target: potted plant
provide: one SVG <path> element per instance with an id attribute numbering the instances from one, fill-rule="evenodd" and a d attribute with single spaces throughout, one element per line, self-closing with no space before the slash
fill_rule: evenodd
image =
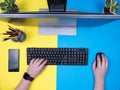
<path id="1" fill-rule="evenodd" d="M 7 14 L 10 13 L 14 13 L 19 12 L 19 8 L 18 7 L 15 3 L 16 0 L 4 0 L 4 2 L 1 2 L 0 5 L 2 12 L 3 13 Z"/>
<path id="2" fill-rule="evenodd" d="M 106 0 L 105 6 L 104 9 L 104 13 L 107 14 L 118 14 L 119 6 L 118 2 L 115 0 Z"/>
<path id="3" fill-rule="evenodd" d="M 16 0 L 3 0 L 5 1 L 0 3 L 0 7 L 2 11 L 2 13 L 6 14 L 17 13 L 19 12 L 19 7 L 15 4 Z M 13 22 L 17 23 L 21 23 L 25 20 L 21 18 L 10 18 L 8 22 L 10 23 Z"/>

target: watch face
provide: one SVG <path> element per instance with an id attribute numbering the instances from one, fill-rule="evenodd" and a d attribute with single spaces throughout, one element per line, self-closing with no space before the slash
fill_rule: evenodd
<path id="1" fill-rule="evenodd" d="M 26 79 L 29 80 L 30 80 L 30 77 L 26 75 Z"/>
<path id="2" fill-rule="evenodd" d="M 28 73 L 25 73 L 23 77 L 25 80 L 33 81 L 34 77 L 33 79 Z"/>
<path id="3" fill-rule="evenodd" d="M 26 72 L 24 75 L 24 79 L 28 80 L 29 78 L 29 76 Z"/>

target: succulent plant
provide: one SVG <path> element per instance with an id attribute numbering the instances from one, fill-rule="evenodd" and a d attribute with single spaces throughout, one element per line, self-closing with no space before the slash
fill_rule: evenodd
<path id="1" fill-rule="evenodd" d="M 15 3 L 16 0 L 4 0 L 4 2 L 1 2 L 0 5 L 1 9 L 3 13 L 14 13 L 19 12 L 19 8 L 18 7 Z"/>
<path id="2" fill-rule="evenodd" d="M 105 13 L 118 14 L 119 6 L 118 2 L 116 1 L 118 0 L 106 0 L 106 2 L 104 10 Z"/>

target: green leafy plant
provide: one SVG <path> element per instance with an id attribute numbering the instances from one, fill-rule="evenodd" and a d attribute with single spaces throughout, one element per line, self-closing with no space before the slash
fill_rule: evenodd
<path id="1" fill-rule="evenodd" d="M 116 1 L 118 0 L 106 0 L 106 2 L 104 10 L 105 13 L 118 14 L 119 6 L 118 2 Z"/>
<path id="2" fill-rule="evenodd" d="M 19 8 L 18 7 L 15 3 L 16 0 L 4 0 L 4 2 L 1 2 L 0 5 L 1 9 L 3 13 L 14 13 L 19 12 Z"/>

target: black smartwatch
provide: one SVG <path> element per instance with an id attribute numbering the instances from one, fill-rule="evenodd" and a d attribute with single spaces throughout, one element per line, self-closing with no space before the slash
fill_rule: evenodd
<path id="1" fill-rule="evenodd" d="M 34 79 L 34 78 L 30 76 L 26 71 L 23 76 L 24 79 L 26 80 L 33 81 Z"/>

